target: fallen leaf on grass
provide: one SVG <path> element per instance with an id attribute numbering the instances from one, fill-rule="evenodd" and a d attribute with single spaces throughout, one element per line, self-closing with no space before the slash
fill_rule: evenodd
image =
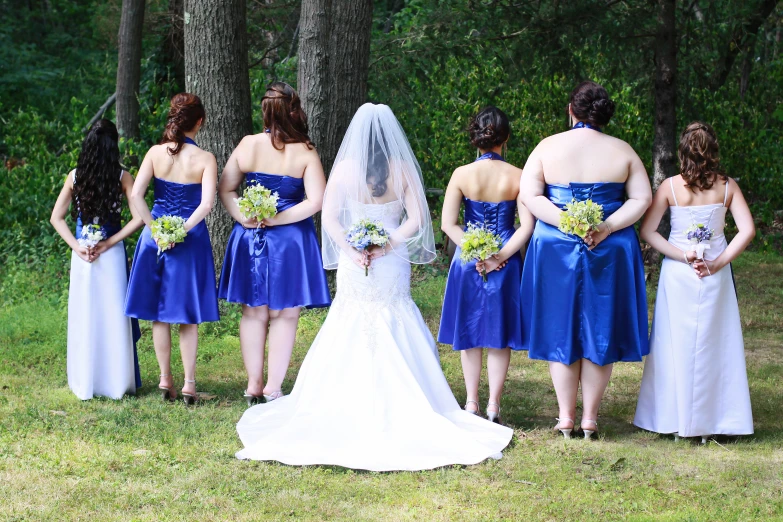
<path id="1" fill-rule="evenodd" d="M 625 457 L 621 457 L 610 466 L 611 471 L 618 471 L 624 468 L 626 462 L 626 458 Z"/>

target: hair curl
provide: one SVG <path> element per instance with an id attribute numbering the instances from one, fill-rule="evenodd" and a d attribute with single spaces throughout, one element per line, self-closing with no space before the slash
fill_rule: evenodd
<path id="1" fill-rule="evenodd" d="M 720 164 L 719 147 L 717 137 L 713 128 L 708 124 L 700 122 L 691 122 L 682 133 L 678 148 L 678 156 L 680 163 L 680 173 L 687 187 L 691 189 L 709 190 L 719 178 L 727 182 L 728 177 L 724 172 Z"/>
<path id="2" fill-rule="evenodd" d="M 200 120 L 204 121 L 206 116 L 204 107 L 200 99 L 197 95 L 189 93 L 180 93 L 172 97 L 166 125 L 160 144 L 173 143 L 174 147 L 168 147 L 169 154 L 173 156 L 179 153 L 185 141 L 185 133 L 194 129 Z"/>
<path id="3" fill-rule="evenodd" d="M 510 124 L 507 115 L 501 110 L 493 106 L 487 106 L 471 119 L 468 129 L 471 143 L 473 146 L 482 150 L 488 150 L 503 144 L 509 139 L 510 133 Z"/>
<path id="4" fill-rule="evenodd" d="M 108 119 L 100 119 L 90 129 L 82 144 L 75 173 L 72 197 L 72 216 L 76 220 L 80 215 L 83 223 L 92 223 L 96 217 L 101 224 L 116 224 L 120 222 L 122 189 L 120 157 L 117 127 Z"/>
<path id="5" fill-rule="evenodd" d="M 301 106 L 301 101 L 296 91 L 289 85 L 283 82 L 273 82 L 267 88 L 261 104 L 264 123 L 265 128 L 269 131 L 273 147 L 278 150 L 283 150 L 286 144 L 299 143 L 305 143 L 309 150 L 315 147 L 308 134 L 309 131 L 307 117 Z"/>
<path id="6" fill-rule="evenodd" d="M 599 84 L 591 81 L 584 81 L 575 87 L 570 95 L 569 101 L 573 115 L 579 120 L 597 127 L 601 127 L 607 125 L 614 114 L 615 109 L 615 105 L 605 88 Z"/>

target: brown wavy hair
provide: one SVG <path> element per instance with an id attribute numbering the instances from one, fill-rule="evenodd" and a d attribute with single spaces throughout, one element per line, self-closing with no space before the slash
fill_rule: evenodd
<path id="1" fill-rule="evenodd" d="M 283 82 L 273 82 L 267 88 L 261 104 L 265 129 L 269 132 L 274 149 L 283 150 L 286 144 L 299 143 L 305 143 L 309 149 L 313 149 L 314 145 L 308 134 L 309 130 L 306 115 L 302 109 L 300 99 L 296 91 L 289 85 Z"/>
<path id="2" fill-rule="evenodd" d="M 169 154 L 173 156 L 179 153 L 185 141 L 185 133 L 193 129 L 197 124 L 199 120 L 205 120 L 205 109 L 200 99 L 197 95 L 189 93 L 178 93 L 171 99 L 170 106 L 165 129 L 163 135 L 159 144 L 173 143 L 174 147 L 168 147 Z"/>
<path id="3" fill-rule="evenodd" d="M 510 133 L 510 125 L 508 117 L 503 111 L 496 107 L 492 106 L 487 106 L 471 119 L 468 128 L 471 144 L 475 147 L 482 150 L 488 150 L 503 144 L 509 139 Z"/>
<path id="4" fill-rule="evenodd" d="M 727 182 L 728 177 L 724 172 L 720 164 L 719 149 L 717 137 L 713 128 L 708 124 L 700 122 L 693 122 L 687 126 L 681 135 L 678 150 L 678 156 L 680 163 L 680 173 L 688 188 L 692 189 L 709 190 L 719 178 Z"/>

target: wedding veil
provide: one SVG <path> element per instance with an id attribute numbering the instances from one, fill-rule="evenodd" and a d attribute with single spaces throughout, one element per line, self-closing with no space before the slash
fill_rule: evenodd
<path id="1" fill-rule="evenodd" d="M 322 213 L 322 256 L 325 269 L 337 269 L 341 250 L 349 250 L 344 233 L 354 223 L 361 218 L 380 219 L 388 212 L 401 213 L 400 226 L 391 232 L 392 244 L 388 247 L 398 256 L 414 264 L 431 263 L 436 256 L 431 218 L 425 197 L 421 169 L 400 124 L 388 106 L 366 103 L 357 110 L 343 140 L 327 182 Z"/>

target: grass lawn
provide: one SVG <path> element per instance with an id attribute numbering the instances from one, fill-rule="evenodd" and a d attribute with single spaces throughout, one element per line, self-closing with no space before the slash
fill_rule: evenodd
<path id="1" fill-rule="evenodd" d="M 137 396 L 118 401 L 104 400 L 79 401 L 68 389 L 66 378 L 66 313 L 62 297 L 37 297 L 0 308 L 0 515 L 2 520 L 402 520 L 685 520 L 783 520 L 783 257 L 748 253 L 735 264 L 744 331 L 756 434 L 739 440 L 720 439 L 703 446 L 643 432 L 631 426 L 643 364 L 617 364 L 599 419 L 602 435 L 599 441 L 564 440 L 550 433 L 558 409 L 546 364 L 529 360 L 524 353 L 513 354 L 502 415 L 517 434 L 501 460 L 424 472 L 371 473 L 328 467 L 290 467 L 274 463 L 240 462 L 232 456 L 241 447 L 234 426 L 246 407 L 241 395 L 245 383 L 236 328 L 236 309 L 218 325 L 203 327 L 197 372 L 199 390 L 218 395 L 215 400 L 190 410 L 179 403 L 163 405 L 156 391 L 158 371 L 147 324 L 139 351 L 144 385 Z M 414 296 L 432 331 L 437 331 L 444 277 L 429 277 L 414 286 Z M 326 313 L 322 311 L 304 314 L 285 391 L 290 391 L 298 368 Z M 459 356 L 441 346 L 442 365 L 458 401 L 465 400 Z M 347 401 L 362 390 L 335 390 L 335 399 Z M 178 360 L 173 372 L 182 386 L 181 367 Z"/>

